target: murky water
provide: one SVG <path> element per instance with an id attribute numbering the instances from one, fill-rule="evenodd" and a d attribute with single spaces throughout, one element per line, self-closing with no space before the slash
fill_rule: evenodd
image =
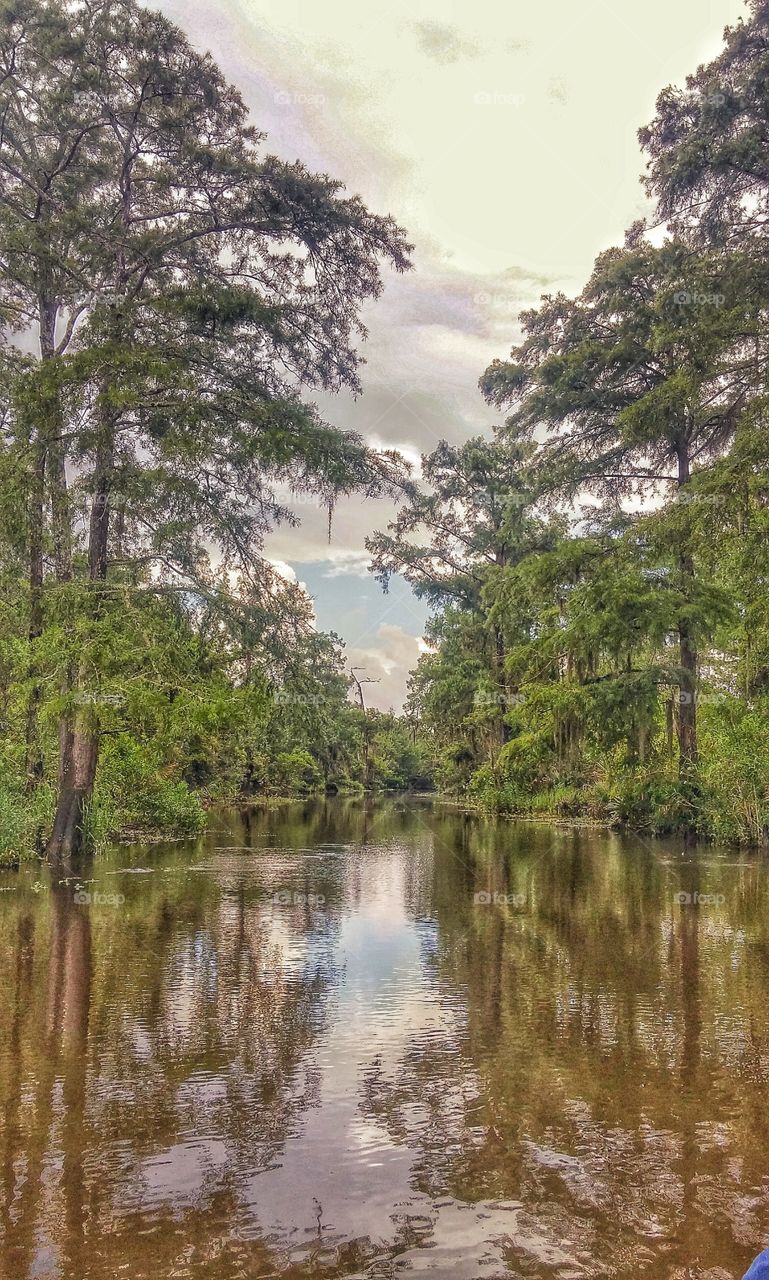
<path id="1" fill-rule="evenodd" d="M 55 886 L 38 867 L 0 875 L 0 1268 L 3 1280 L 149 1280 L 158 1277 L 384 1277 L 426 1273 L 433 1277 L 736 1277 L 769 1237 L 769 861 L 755 855 L 622 839 L 609 834 L 487 822 L 425 802 L 335 800 L 224 820 L 197 846 L 115 850 L 77 883 Z"/>

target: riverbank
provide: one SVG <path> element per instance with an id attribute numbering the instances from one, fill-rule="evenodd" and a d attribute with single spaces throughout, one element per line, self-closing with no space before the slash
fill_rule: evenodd
<path id="1" fill-rule="evenodd" d="M 212 816 L 218 813 L 258 811 L 272 812 L 293 804 L 326 799 L 350 800 L 367 796 L 385 797 L 399 794 L 417 796 L 415 792 L 385 788 L 366 791 L 361 787 L 350 787 L 327 792 L 319 788 L 290 794 L 262 792 L 246 796 L 239 794 L 210 797 L 185 789 L 181 804 L 155 810 L 155 824 L 129 822 L 117 823 L 114 816 L 122 811 L 103 803 L 87 816 L 87 828 L 93 852 L 97 854 L 112 845 L 152 845 L 192 839 L 207 831 Z M 43 852 L 46 832 L 52 819 L 54 798 L 50 789 L 42 787 L 30 794 L 0 790 L 0 867 L 10 867 L 40 859 Z"/>
<path id="2" fill-rule="evenodd" d="M 462 797 L 477 811 L 500 817 L 529 818 L 600 827 L 658 837 L 678 836 L 713 843 L 756 848 L 769 847 L 769 778 L 762 787 L 753 785 L 747 790 L 729 787 L 727 779 L 716 779 L 707 775 L 686 782 L 665 771 L 621 774 L 614 778 L 604 777 L 581 787 L 563 785 L 524 794 L 516 788 L 482 776 Z"/>
<path id="3" fill-rule="evenodd" d="M 769 826 L 763 826 L 761 797 L 748 809 L 739 793 L 732 793 L 728 800 L 702 786 L 696 791 L 667 774 L 605 778 L 586 787 L 557 786 L 523 795 L 513 787 L 483 778 L 462 792 L 416 792 L 406 788 L 345 788 L 332 793 L 342 799 L 406 795 L 414 798 L 431 797 L 444 805 L 495 818 L 539 822 L 549 825 L 633 833 L 653 838 L 681 837 L 737 847 L 769 848 Z M 292 793 L 265 792 L 211 796 L 162 779 L 159 790 L 163 803 L 142 805 L 142 822 L 112 795 L 96 795 L 99 802 L 89 816 L 88 829 L 96 853 L 113 844 L 153 844 L 195 838 L 208 828 L 212 814 L 227 811 L 273 811 L 290 804 L 327 797 L 322 789 L 306 789 Z M 53 808 L 53 793 L 43 787 L 31 794 L 0 790 L 0 867 L 40 858 Z"/>

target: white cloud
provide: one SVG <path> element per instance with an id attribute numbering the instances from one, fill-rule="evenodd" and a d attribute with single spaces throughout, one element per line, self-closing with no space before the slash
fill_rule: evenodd
<path id="1" fill-rule="evenodd" d="M 364 685 L 364 696 L 367 706 L 386 711 L 392 708 L 397 711 L 401 711 L 406 695 L 408 674 L 415 666 L 424 647 L 419 638 L 409 634 L 400 626 L 383 622 L 377 629 L 371 644 L 365 647 L 351 646 L 345 649 L 346 665 L 364 668 L 366 676 L 379 682 Z"/>
<path id="2" fill-rule="evenodd" d="M 351 575 L 365 579 L 369 578 L 369 566 L 370 556 L 364 551 L 360 552 L 354 551 L 340 551 L 326 557 L 328 564 L 322 577 L 329 578 Z"/>
<path id="3" fill-rule="evenodd" d="M 278 559 L 274 559 L 268 558 L 268 562 L 276 572 L 280 576 L 289 582 L 296 583 L 298 582 L 297 574 L 290 564 L 285 561 Z"/>
<path id="4" fill-rule="evenodd" d="M 506 5 L 500 0 L 474 0 L 473 6 L 454 6 L 449 26 L 443 0 L 405 0 L 367 9 L 364 23 L 353 0 L 331 0 L 313 6 L 302 0 L 160 0 L 164 11 L 213 55 L 244 96 L 271 152 L 337 177 L 377 212 L 393 214 L 416 244 L 414 274 L 387 277 L 384 293 L 364 314 L 369 331 L 362 398 L 317 396 L 327 420 L 388 447 L 404 447 L 412 460 L 445 438 L 454 444 L 491 429 L 496 418 L 477 393 L 477 380 L 493 357 L 505 356 L 518 335 L 517 313 L 553 288 L 577 292 L 599 250 L 621 241 L 626 227 L 649 208 L 638 181 L 643 165 L 635 130 L 651 118 L 657 92 L 717 53 L 724 25 L 742 16 L 743 0 L 648 0 L 643 10 L 625 5 L 578 6 L 572 0 Z M 364 536 L 392 519 L 393 504 L 353 498 L 337 504 L 329 546 L 326 512 L 302 506 L 300 527 L 279 529 L 268 539 L 268 554 L 282 564 L 328 562 L 327 576 L 364 575 Z M 359 651 L 380 666 L 384 704 L 399 703 L 407 671 L 392 664 L 413 662 L 417 638 L 380 629 L 375 649 Z"/>

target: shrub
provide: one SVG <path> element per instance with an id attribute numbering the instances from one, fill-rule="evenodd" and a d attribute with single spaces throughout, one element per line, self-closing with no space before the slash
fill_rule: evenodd
<path id="1" fill-rule="evenodd" d="M 53 811 L 54 797 L 50 787 L 41 787 L 31 794 L 26 794 L 22 782 L 6 781 L 0 787 L 0 865 L 13 863 L 34 857 L 40 850 L 43 834 L 48 827 Z"/>
<path id="2" fill-rule="evenodd" d="M 729 842 L 758 843 L 769 838 L 769 699 L 761 699 L 753 708 L 734 698 L 727 698 L 717 705 L 706 707 L 700 720 L 702 809 L 700 822 L 702 834 L 712 839 Z"/>
<path id="3" fill-rule="evenodd" d="M 278 789 L 290 794 L 304 794 L 317 789 L 322 784 L 323 778 L 317 763 L 307 750 L 296 749 L 289 752 L 278 753 L 273 766 L 271 780 Z"/>
<path id="4" fill-rule="evenodd" d="M 201 830 L 205 821 L 203 808 L 199 798 L 185 783 L 161 770 L 150 749 L 129 736 L 122 734 L 106 740 L 100 763 L 93 803 L 88 816 L 88 830 L 95 844 L 100 845 L 112 836 L 131 833 L 181 837 L 193 836 Z"/>

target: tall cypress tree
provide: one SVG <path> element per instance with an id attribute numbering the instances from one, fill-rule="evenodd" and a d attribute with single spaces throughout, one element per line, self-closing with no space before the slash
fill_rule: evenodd
<path id="1" fill-rule="evenodd" d="M 507 362 L 493 362 L 481 382 L 488 401 L 513 409 L 506 428 L 514 436 L 532 437 L 541 428 L 549 438 L 545 447 L 557 490 L 568 497 L 591 491 L 613 504 L 624 498 L 645 498 L 665 502 L 684 497 L 694 473 L 728 450 L 744 411 L 759 390 L 769 358 L 758 311 L 746 303 L 749 261 L 734 255 L 726 272 L 721 257 L 696 256 L 682 242 L 670 241 L 656 249 L 635 233 L 627 248 L 610 250 L 598 259 L 590 282 L 576 301 L 558 294 L 522 316 L 524 339 Z M 678 619 L 680 704 L 678 727 L 681 775 L 693 774 L 698 756 L 696 715 L 698 618 L 695 549 L 685 521 L 679 523 L 676 541 L 676 571 L 685 604 Z"/>
<path id="2" fill-rule="evenodd" d="M 657 201 L 660 218 L 691 240 L 707 246 L 748 247 L 765 259 L 769 242 L 769 141 L 769 4 L 764 0 L 749 0 L 750 17 L 725 30 L 723 52 L 688 77 L 685 88 L 666 87 L 658 96 L 655 119 L 638 134 L 648 157 L 647 188 Z"/>
<path id="3" fill-rule="evenodd" d="M 29 112 L 23 146 L 10 131 L 0 141 L 0 166 L 5 186 L 0 254 L 12 259 L 16 238 L 28 236 L 28 213 L 15 197 L 17 187 L 44 210 L 46 258 L 63 282 L 54 306 L 52 358 L 59 360 L 71 400 L 70 418 L 54 435 L 59 449 L 55 470 L 61 488 L 65 461 L 91 498 L 78 617 L 80 653 L 62 733 L 59 801 L 48 849 L 51 857 L 67 856 L 82 839 L 84 809 L 92 795 L 99 750 L 99 707 L 87 694 L 89 648 L 100 645 L 111 620 L 110 592 L 112 573 L 196 571 L 214 545 L 246 567 L 258 557 L 263 533 L 281 513 L 269 490 L 274 479 L 319 489 L 330 503 L 338 489 L 386 483 L 388 462 L 372 458 L 358 439 L 335 432 L 300 395 L 302 386 L 358 389 L 360 304 L 381 290 L 380 261 L 405 270 L 409 246 L 393 220 L 375 216 L 334 181 L 262 154 L 262 137 L 249 125 L 245 105 L 208 56 L 199 55 L 167 19 L 128 0 L 82 4 L 66 14 L 66 32 L 49 3 L 26 0 L 9 17 L 6 61 L 10 71 L 8 101 L 45 104 L 39 122 L 71 167 L 50 159 L 39 177 L 36 109 Z M 15 275 L 12 302 L 26 319 L 41 276 L 40 255 L 29 254 L 34 272 Z M 55 100 L 66 85 L 81 126 L 68 147 L 55 131 Z M 118 547 L 113 512 L 116 485 L 123 486 Z M 52 514 L 57 481 L 48 488 Z"/>

